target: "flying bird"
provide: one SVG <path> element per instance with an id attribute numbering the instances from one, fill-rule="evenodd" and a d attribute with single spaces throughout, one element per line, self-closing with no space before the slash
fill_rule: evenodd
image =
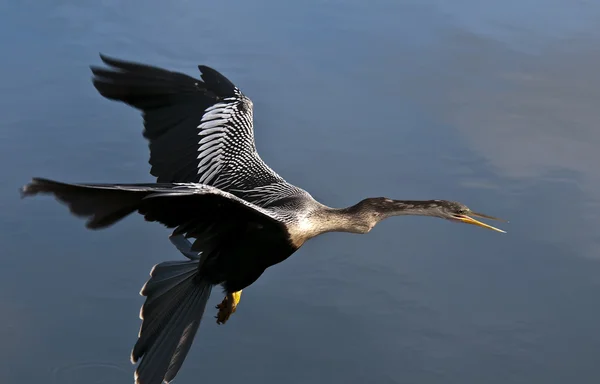
<path id="1" fill-rule="evenodd" d="M 243 290 L 257 280 L 266 269 L 287 259 L 309 239 L 328 232 L 368 233 L 378 222 L 393 216 L 411 215 L 430 216 L 505 232 L 473 218 L 499 219 L 474 212 L 461 203 L 444 200 L 398 200 L 382 197 L 370 197 L 346 208 L 333 208 L 316 201 L 308 192 L 287 182 L 266 164 L 257 153 L 254 137 L 252 101 L 221 73 L 207 66 L 199 65 L 200 79 L 161 68 L 100 55 L 105 67 L 92 66 L 94 86 L 103 97 L 124 103 L 142 112 L 144 125 L 143 136 L 149 141 L 151 174 L 157 178 L 156 183 L 121 184 L 67 183 L 37 177 L 21 188 L 22 197 L 48 193 L 68 207 L 73 215 L 87 219 L 86 227 L 95 230 L 109 227 L 133 213 L 141 214 L 146 221 L 157 222 L 173 230 L 170 240 L 189 260 L 163 262 L 155 266 L 140 293 L 146 298 L 141 310 L 141 329 L 131 355 L 132 363 L 138 363 L 135 375 L 136 384 L 167 384 L 177 375 L 192 344 L 213 287 L 221 285 L 226 296 L 218 306 L 217 323 L 224 324 L 236 310 Z"/>

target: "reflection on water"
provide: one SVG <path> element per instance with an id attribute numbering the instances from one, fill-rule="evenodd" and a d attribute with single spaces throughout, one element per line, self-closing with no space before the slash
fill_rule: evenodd
<path id="1" fill-rule="evenodd" d="M 600 184 L 597 119 L 600 6 L 592 2 L 524 0 L 503 2 L 457 1 L 316 1 L 289 3 L 228 1 L 203 4 L 188 2 L 107 2 L 0 3 L 0 41 L 6 48 L 0 94 L 2 117 L 0 160 L 5 166 L 0 191 L 2 257 L 0 261 L 0 356 L 0 382 L 103 383 L 131 380 L 133 368 L 127 360 L 139 327 L 139 291 L 154 263 L 180 257 L 167 242 L 167 231 L 133 217 L 106 231 L 90 232 L 59 205 L 47 199 L 20 201 L 16 189 L 34 175 L 70 181 L 151 182 L 139 115 L 127 107 L 103 100 L 91 86 L 88 65 L 99 62 L 98 52 L 165 66 L 197 76 L 196 65 L 204 62 L 224 72 L 254 100 L 257 147 L 276 171 L 331 206 L 349 205 L 366 196 L 457 199 L 476 210 L 511 220 L 506 235 L 427 218 L 397 218 L 382 223 L 367 236 L 331 234 L 313 240 L 289 260 L 271 269 L 246 292 L 234 319 L 222 328 L 206 320 L 176 382 L 198 381 L 388 383 L 596 383 L 600 378 L 600 311 L 599 216 Z"/>

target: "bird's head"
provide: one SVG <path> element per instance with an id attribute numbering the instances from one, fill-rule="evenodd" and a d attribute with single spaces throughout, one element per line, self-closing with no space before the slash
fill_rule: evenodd
<path id="1" fill-rule="evenodd" d="M 457 202 L 441 200 L 435 200 L 439 205 L 437 208 L 438 214 L 437 216 L 451 221 L 460 222 L 468 224 L 475 225 L 503 233 L 507 233 L 500 229 L 484 223 L 475 219 L 475 217 L 498 221 L 506 222 L 506 221 L 498 218 L 480 213 L 474 212 L 464 204 Z"/>
<path id="2" fill-rule="evenodd" d="M 362 216 L 370 216 L 375 223 L 392 216 L 407 215 L 418 215 L 436 217 L 446 219 L 455 222 L 459 222 L 478 226 L 500 232 L 505 233 L 505 231 L 484 223 L 474 218 L 475 217 L 489 219 L 487 220 L 506 221 L 490 216 L 475 212 L 462 203 L 444 200 L 395 200 L 387 198 L 380 197 L 376 198 L 368 198 L 363 200 L 354 207 Z"/>

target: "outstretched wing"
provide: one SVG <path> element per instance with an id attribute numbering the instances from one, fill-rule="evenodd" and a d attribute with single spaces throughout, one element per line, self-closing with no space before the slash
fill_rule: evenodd
<path id="1" fill-rule="evenodd" d="M 214 284 L 222 283 L 227 289 L 239 290 L 252 283 L 266 268 L 283 260 L 298 248 L 292 243 L 286 225 L 289 219 L 282 213 L 263 208 L 214 187 L 198 184 L 179 183 L 143 184 L 69 184 L 36 177 L 20 191 L 24 197 L 42 194 L 50 194 L 67 206 L 73 215 L 88 219 L 87 227 L 91 229 L 107 228 L 136 211 L 148 221 L 154 221 L 174 230 L 174 235 L 197 238 L 190 251 L 202 252 L 205 259 L 201 273 Z"/>
<path id="2" fill-rule="evenodd" d="M 277 188 L 283 191 L 283 197 L 303 191 L 290 185 L 263 162 L 256 150 L 253 127 L 253 103 L 231 81 L 214 69 L 200 64 L 201 80 L 183 74 L 152 66 L 120 60 L 101 55 L 103 62 L 112 68 L 91 67 L 94 76 L 93 83 L 99 93 L 106 98 L 123 102 L 141 111 L 144 119 L 144 136 L 149 140 L 151 173 L 160 182 L 193 182 L 209 185 L 241 195 L 245 192 L 264 195 L 264 187 Z"/>

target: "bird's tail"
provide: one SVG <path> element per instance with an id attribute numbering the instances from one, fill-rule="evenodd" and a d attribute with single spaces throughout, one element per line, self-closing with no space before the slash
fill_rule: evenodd
<path id="1" fill-rule="evenodd" d="M 158 264 L 152 269 L 151 277 L 139 293 L 147 297 L 139 315 L 142 321 L 138 339 L 132 351 L 131 358 L 133 364 L 141 359 L 135 373 L 136 384 L 159 384 L 170 381 L 174 378 L 181 367 L 190 348 L 203 316 L 212 288 L 212 284 L 200 278 L 198 272 L 200 259 L 194 259 L 187 261 L 171 261 Z"/>

